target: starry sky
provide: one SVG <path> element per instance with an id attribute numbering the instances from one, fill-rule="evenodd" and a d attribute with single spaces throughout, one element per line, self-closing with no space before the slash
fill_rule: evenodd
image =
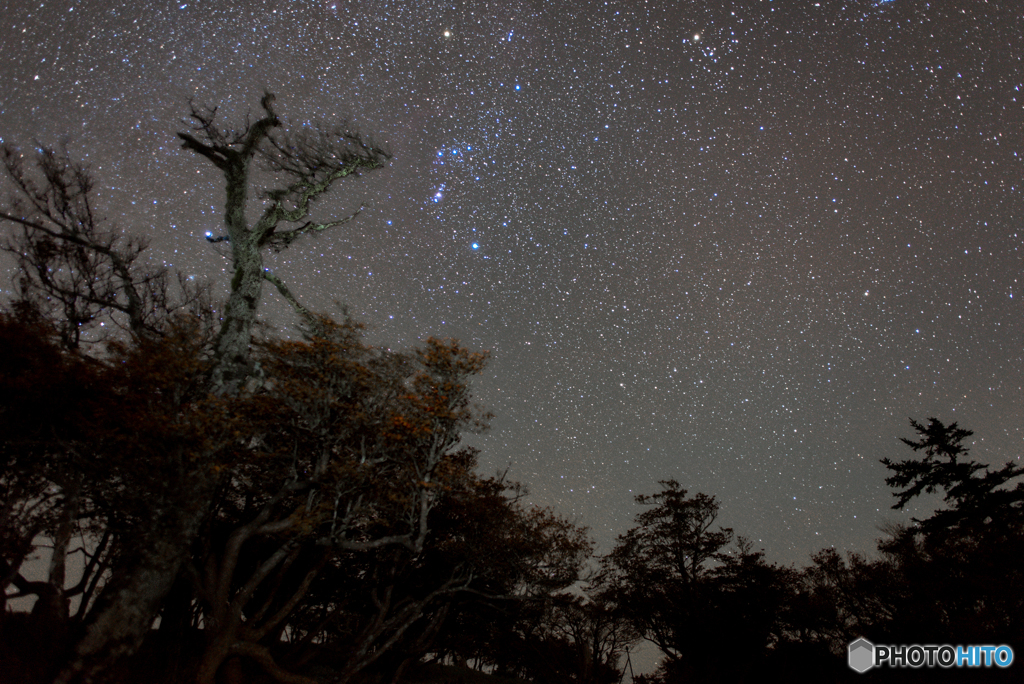
<path id="1" fill-rule="evenodd" d="M 269 88 L 281 114 L 294 124 L 345 117 L 395 152 L 391 167 L 340 185 L 317 209 L 324 218 L 369 205 L 358 221 L 269 258 L 268 263 L 307 307 L 335 313 L 345 304 L 368 326 L 370 342 L 400 348 L 431 335 L 454 337 L 493 356 L 475 394 L 496 416 L 489 432 L 476 438 L 484 474 L 503 469 L 529 486 L 532 499 L 591 527 L 603 551 L 632 523 L 634 494 L 654 492 L 667 477 L 720 498 L 722 523 L 755 541 L 773 561 L 802 564 L 819 547 L 869 551 L 882 523 L 928 513 L 929 500 L 896 514 L 878 458 L 907 456 L 908 417 L 953 420 L 975 431 L 973 456 L 996 463 L 1022 457 L 1024 235 L 1024 8 L 1015 0 L 627 0 L 392 1 L 384 0 L 155 1 L 6 0 L 0 24 L 0 139 L 20 144 L 65 140 L 98 178 L 99 203 L 112 223 L 152 237 L 151 258 L 215 283 L 218 296 L 226 294 L 226 250 L 203 239 L 222 225 L 223 185 L 216 169 L 175 142 L 189 99 L 220 106 L 224 123 L 238 123 Z M 295 320 L 273 290 L 265 290 L 265 318 L 287 334 Z"/>

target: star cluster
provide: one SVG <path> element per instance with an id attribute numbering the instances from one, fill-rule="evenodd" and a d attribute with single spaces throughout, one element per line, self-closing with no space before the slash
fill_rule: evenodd
<path id="1" fill-rule="evenodd" d="M 225 287 L 226 252 L 203 237 L 220 229 L 221 191 L 218 174 L 174 143 L 189 99 L 219 105 L 223 121 L 240 121 L 267 88 L 292 122 L 347 118 L 395 152 L 392 167 L 341 187 L 320 209 L 326 217 L 369 204 L 357 222 L 274 256 L 270 265 L 310 308 L 336 312 L 341 301 L 369 326 L 371 342 L 407 346 L 429 335 L 452 336 L 494 355 L 476 396 L 497 415 L 489 432 L 476 438 L 485 471 L 504 469 L 529 485 L 533 499 L 590 526 L 605 550 L 632 521 L 634 494 L 654 492 L 662 478 L 720 497 L 723 523 L 751 538 L 775 560 L 800 562 L 821 546 L 869 550 L 881 524 L 923 512 L 893 513 L 879 458 L 906 455 L 895 437 L 908 434 L 907 417 L 937 417 L 976 430 L 975 456 L 995 462 L 1020 458 L 1024 325 L 1021 308 L 1024 157 L 1024 11 L 1011 0 L 964 0 L 510 1 L 301 0 L 137 2 L 13 0 L 0 21 L 0 137 L 18 143 L 67 141 L 98 177 L 103 209 L 112 222 L 152 236 L 152 257 Z M 267 291 L 267 317 L 287 331 L 288 308 Z"/>

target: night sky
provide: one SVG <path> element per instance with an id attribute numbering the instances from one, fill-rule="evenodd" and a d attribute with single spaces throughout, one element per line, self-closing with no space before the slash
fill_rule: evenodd
<path id="1" fill-rule="evenodd" d="M 175 142 L 189 99 L 220 106 L 224 123 L 238 123 L 268 89 L 276 94 L 278 111 L 293 123 L 347 117 L 396 153 L 391 167 L 339 186 L 317 209 L 324 218 L 369 206 L 356 222 L 270 257 L 268 263 L 307 307 L 337 313 L 343 303 L 369 327 L 369 341 L 402 349 L 432 334 L 492 351 L 492 362 L 475 387 L 480 403 L 496 414 L 491 431 L 477 438 L 483 474 L 501 469 L 530 486 L 531 498 L 591 527 L 603 551 L 632 523 L 635 493 L 653 493 L 667 477 L 722 501 L 721 521 L 764 548 L 771 561 L 802 563 L 821 546 L 869 552 L 883 522 L 927 514 L 927 502 L 896 514 L 879 459 L 911 454 L 896 438 L 911 435 L 907 419 L 933 416 L 975 430 L 973 456 L 997 464 L 1022 455 L 1024 296 L 1024 8 L 1018 0 L 533 1 L 97 2 L 6 0 L 0 13 L 0 135 L 5 142 L 51 144 L 64 139 L 97 176 L 101 206 L 114 224 L 152 237 L 151 257 L 227 290 L 225 248 L 203 240 L 222 225 L 223 183 L 216 169 Z M 265 318 L 289 335 L 296 320 L 271 287 L 264 292 Z"/>

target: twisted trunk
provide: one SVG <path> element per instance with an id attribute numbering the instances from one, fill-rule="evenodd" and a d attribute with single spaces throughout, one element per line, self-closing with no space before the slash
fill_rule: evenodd
<path id="1" fill-rule="evenodd" d="M 338 180 L 381 167 L 391 154 L 362 142 L 357 135 L 341 132 L 337 143 L 324 136 L 277 141 L 270 134 L 282 123 L 272 108 L 273 96 L 268 93 L 261 100 L 262 116 L 239 133 L 221 130 L 214 121 L 217 110 L 192 107 L 193 133 L 179 133 L 183 147 L 207 159 L 223 172 L 226 183 L 225 223 L 227 238 L 231 245 L 233 274 L 229 296 L 215 344 L 207 391 L 225 399 L 242 395 L 250 372 L 251 337 L 266 275 L 261 252 L 264 247 L 283 247 L 308 234 L 344 224 L 355 216 L 324 223 L 310 221 L 289 231 L 278 231 L 279 224 L 298 224 L 309 214 L 311 203 Z M 139 525 L 139 538 L 130 540 L 136 552 L 121 558 L 103 589 L 69 661 L 55 683 L 92 682 L 121 657 L 133 653 L 147 635 L 212 509 L 217 475 L 209 454 L 183 454 L 180 463 L 185 464 L 175 480 L 150 498 L 148 519 Z M 252 160 L 256 154 L 271 155 L 270 168 L 288 178 L 287 188 L 265 193 L 269 203 L 260 220 L 250 227 L 246 216 Z M 268 651 L 229 634 L 213 645 L 228 657 L 242 656 L 255 659 L 271 672 L 275 667 Z M 295 307 L 302 311 L 279 278 L 270 279 Z M 128 291 L 129 313 L 141 311 L 138 298 Z M 0 214 L 0 218 L 25 223 L 16 217 Z M 133 329 L 142 323 L 131 316 Z M 223 656 L 208 660 L 222 662 Z"/>
<path id="2" fill-rule="evenodd" d="M 223 324 L 216 339 L 215 354 L 216 363 L 211 378 L 212 390 L 215 394 L 232 395 L 240 391 L 249 372 L 249 355 L 252 333 L 264 281 L 264 269 L 261 250 L 248 228 L 245 207 L 248 197 L 248 179 L 251 157 L 233 158 L 224 170 L 227 186 L 225 221 L 232 250 L 233 276 Z"/>

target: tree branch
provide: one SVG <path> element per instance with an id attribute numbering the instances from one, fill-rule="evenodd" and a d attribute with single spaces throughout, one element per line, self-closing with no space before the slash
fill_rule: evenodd
<path id="1" fill-rule="evenodd" d="M 316 316 L 306 308 L 300 304 L 283 281 L 270 271 L 265 269 L 263 273 L 264 279 L 273 284 L 282 296 L 293 308 L 298 314 L 312 324 L 316 323 Z"/>
<path id="2" fill-rule="evenodd" d="M 256 662 L 272 677 L 283 684 L 320 684 L 318 680 L 287 671 L 276 663 L 271 653 L 266 647 L 250 642 L 235 642 L 229 649 L 229 655 L 246 657 Z"/>
<path id="3" fill-rule="evenodd" d="M 361 205 L 359 209 L 347 217 L 324 223 L 309 221 L 299 228 L 288 231 L 280 232 L 275 231 L 271 232 L 265 237 L 264 242 L 277 252 L 291 245 L 291 243 L 305 235 L 316 232 L 322 232 L 335 227 L 349 223 L 357 217 L 364 209 L 366 205 Z M 290 221 L 285 216 L 283 220 Z M 299 220 L 305 217 L 304 213 Z"/>

